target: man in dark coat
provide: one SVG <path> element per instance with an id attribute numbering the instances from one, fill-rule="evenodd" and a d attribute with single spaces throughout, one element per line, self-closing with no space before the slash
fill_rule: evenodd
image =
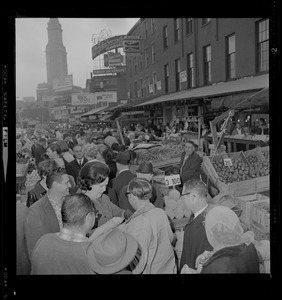
<path id="1" fill-rule="evenodd" d="M 16 206 L 16 226 L 17 250 L 17 275 L 29 275 L 30 273 L 31 267 L 27 249 L 26 240 L 26 238 L 24 232 L 24 226 L 27 215 L 29 210 L 24 204 L 19 201 L 17 201 Z"/>
<path id="2" fill-rule="evenodd" d="M 112 181 L 112 191 L 113 189 L 114 198 L 111 198 L 112 202 L 118 206 L 118 201 L 120 192 L 122 187 L 128 184 L 132 178 L 136 177 L 137 176 L 130 172 L 129 167 L 130 162 L 131 158 L 129 152 L 125 151 L 123 152 L 119 152 L 116 157 L 117 174 L 115 178 Z"/>
<path id="3" fill-rule="evenodd" d="M 69 175 L 63 170 L 53 172 L 47 175 L 46 184 L 48 189 L 47 193 L 42 198 L 32 205 L 30 206 L 28 214 L 26 218 L 24 228 L 29 258 L 31 258 L 32 253 L 33 249 L 37 242 L 44 234 L 49 233 L 54 233 L 60 231 L 60 224 L 62 223 L 61 216 L 61 204 L 64 196 L 69 195 L 69 189 L 71 186 L 69 182 Z"/>
<path id="4" fill-rule="evenodd" d="M 47 140 L 44 138 L 40 138 L 34 149 L 34 152 L 35 164 L 38 165 L 38 163 L 44 160 L 43 155 L 44 154 L 46 153 Z"/>
<path id="5" fill-rule="evenodd" d="M 189 180 L 192 179 L 200 179 L 201 166 L 202 162 L 202 158 L 195 152 L 196 146 L 192 141 L 186 141 L 185 144 L 185 151 L 182 153 L 180 163 L 180 176 L 183 184 Z"/>
<path id="6" fill-rule="evenodd" d="M 84 155 L 84 151 L 81 145 L 76 144 L 73 148 L 73 152 L 75 157 L 75 159 L 69 163 L 70 166 L 72 170 L 71 174 L 74 178 L 74 179 L 77 184 L 77 180 L 80 169 L 85 165 L 88 161 Z"/>
<path id="7" fill-rule="evenodd" d="M 205 182 L 208 186 L 208 191 L 210 195 L 214 195 L 212 188 L 213 188 L 216 192 L 217 188 L 210 179 L 209 181 L 206 175 L 202 170 L 201 167 L 202 163 L 202 159 L 196 152 L 196 145 L 192 142 L 194 141 L 186 141 L 185 144 L 185 151 L 182 153 L 180 163 L 180 177 L 183 185 L 188 181 L 192 179 L 200 179 Z"/>
<path id="8" fill-rule="evenodd" d="M 138 178 L 142 178 L 147 180 L 152 186 L 152 196 L 150 200 L 151 203 L 156 207 L 164 209 L 164 201 L 163 196 L 161 192 L 157 186 L 154 183 L 152 179 L 154 175 L 153 166 L 151 162 L 144 162 L 139 165 L 138 169 L 136 169 L 136 174 Z M 119 207 L 125 209 L 130 209 L 134 214 L 135 210 L 129 202 L 126 192 L 127 192 L 127 185 L 123 187 L 122 188 L 119 195 Z"/>
<path id="9" fill-rule="evenodd" d="M 204 223 L 205 219 L 205 216 L 210 209 L 216 205 L 209 205 L 207 202 L 207 196 L 208 192 L 206 186 L 201 180 L 195 179 L 189 181 L 184 184 L 182 194 L 182 198 L 185 202 L 186 209 L 189 209 L 192 213 L 190 220 L 186 226 L 185 226 L 183 242 L 183 248 L 180 263 L 180 271 L 186 263 L 189 268 L 196 269 L 196 265 L 195 267 L 197 257 L 205 251 L 212 251 L 213 248 L 208 241 L 206 234 Z"/>

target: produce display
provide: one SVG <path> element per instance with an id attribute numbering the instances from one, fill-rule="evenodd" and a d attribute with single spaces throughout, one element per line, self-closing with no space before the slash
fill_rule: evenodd
<path id="1" fill-rule="evenodd" d="M 220 159 L 216 161 L 212 161 L 213 166 L 216 171 L 218 175 L 220 180 L 225 183 L 230 183 L 242 181 L 262 176 L 265 176 L 269 174 L 269 161 L 264 161 L 260 160 L 257 156 L 251 155 L 246 158 L 247 162 L 243 161 L 242 157 L 237 158 L 231 157 L 232 166 L 224 166 L 224 159 Z"/>
<path id="2" fill-rule="evenodd" d="M 168 195 L 164 196 L 165 206 L 165 210 L 167 214 L 172 220 L 175 219 L 189 218 L 191 214 L 191 210 L 186 209 L 184 201 L 180 198 L 180 192 L 174 189 L 169 191 Z"/>
<path id="3" fill-rule="evenodd" d="M 257 156 L 253 155 L 247 157 L 247 161 L 248 161 L 252 169 L 253 168 L 255 171 L 256 177 L 264 176 L 269 175 L 269 158 L 268 156 L 268 160 L 263 161 L 258 158 Z"/>
<path id="4" fill-rule="evenodd" d="M 137 155 L 137 160 L 138 164 L 142 162 L 151 161 L 166 160 L 172 157 L 180 156 L 181 152 L 185 151 L 184 150 L 183 146 L 178 144 L 170 143 L 159 147 L 155 147 L 144 151 L 145 150 L 139 151 L 137 150 L 135 151 Z"/>

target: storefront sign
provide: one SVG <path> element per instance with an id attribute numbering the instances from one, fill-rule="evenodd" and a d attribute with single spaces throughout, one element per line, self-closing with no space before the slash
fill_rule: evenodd
<path id="1" fill-rule="evenodd" d="M 94 59 L 98 56 L 113 49 L 119 48 L 123 47 L 125 52 L 140 52 L 140 37 L 138 36 L 133 36 L 119 35 L 104 40 L 98 43 L 92 47 L 92 59 Z M 126 45 L 126 47 L 124 47 L 124 42 Z"/>
<path id="2" fill-rule="evenodd" d="M 117 92 L 115 91 L 111 91 L 107 92 L 98 92 L 94 93 L 96 100 L 96 102 L 101 101 L 113 102 L 117 102 Z"/>
<path id="3" fill-rule="evenodd" d="M 131 53 L 140 53 L 141 51 L 140 44 L 140 40 L 124 40 L 123 43 L 123 49 L 126 54 Z"/>
<path id="4" fill-rule="evenodd" d="M 97 106 L 99 102 L 104 102 L 108 104 L 108 102 L 117 102 L 117 92 L 115 91 L 110 91 L 106 92 L 86 93 L 75 93 L 71 95 L 72 105 L 72 106 L 83 105 L 88 105 Z"/>
<path id="5" fill-rule="evenodd" d="M 124 35 L 118 35 L 120 36 L 115 36 L 104 40 L 100 42 L 92 47 L 92 59 L 94 59 L 101 54 L 102 54 L 111 50 L 114 49 L 123 47 L 123 43 Z"/>
<path id="6" fill-rule="evenodd" d="M 175 174 L 173 175 L 165 176 L 165 181 L 166 187 L 174 186 L 177 185 L 181 185 L 181 182 L 179 174 Z"/>
<path id="7" fill-rule="evenodd" d="M 105 69 L 94 70 L 92 71 L 93 75 L 109 74 L 120 73 L 125 73 L 126 71 L 126 67 L 120 66 L 119 66 L 115 68 Z"/>
<path id="8" fill-rule="evenodd" d="M 72 104 L 73 106 L 78 105 L 92 105 L 96 104 L 96 100 L 95 95 L 94 93 L 76 93 L 71 95 Z"/>

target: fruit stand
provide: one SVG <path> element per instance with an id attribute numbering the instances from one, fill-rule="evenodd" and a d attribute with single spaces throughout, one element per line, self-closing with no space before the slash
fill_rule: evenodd
<path id="1" fill-rule="evenodd" d="M 257 240 L 264 238 L 265 239 L 269 238 L 269 204 L 270 198 L 262 194 L 269 194 L 270 183 L 269 176 L 269 146 L 265 147 L 257 147 L 254 149 L 243 152 L 239 152 L 203 157 L 203 161 L 202 168 L 210 180 L 216 185 L 220 192 L 230 192 L 238 200 L 243 211 L 240 219 L 247 228 L 253 230 L 254 233 Z M 267 217 L 263 217 L 264 215 L 268 216 L 268 220 L 266 222 Z"/>

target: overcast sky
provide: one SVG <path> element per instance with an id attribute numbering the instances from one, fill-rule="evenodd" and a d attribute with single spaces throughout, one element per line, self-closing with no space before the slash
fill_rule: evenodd
<path id="1" fill-rule="evenodd" d="M 123 34 L 127 34 L 139 19 L 137 18 L 95 18 L 91 19 L 87 18 L 58 18 L 62 28 L 63 46 L 64 44 L 67 54 L 68 73 L 73 75 L 73 84 L 80 87 L 85 88 L 86 79 L 90 78 L 90 73 L 97 64 L 92 61 L 91 53 L 92 43 L 92 35 L 99 35 L 103 29 L 112 36 Z M 48 40 L 47 25 L 49 18 L 18 18 L 15 20 L 16 24 L 16 97 L 19 99 L 32 96 L 36 98 L 36 89 L 38 83 L 47 82 L 46 60 L 45 51 Z"/>

